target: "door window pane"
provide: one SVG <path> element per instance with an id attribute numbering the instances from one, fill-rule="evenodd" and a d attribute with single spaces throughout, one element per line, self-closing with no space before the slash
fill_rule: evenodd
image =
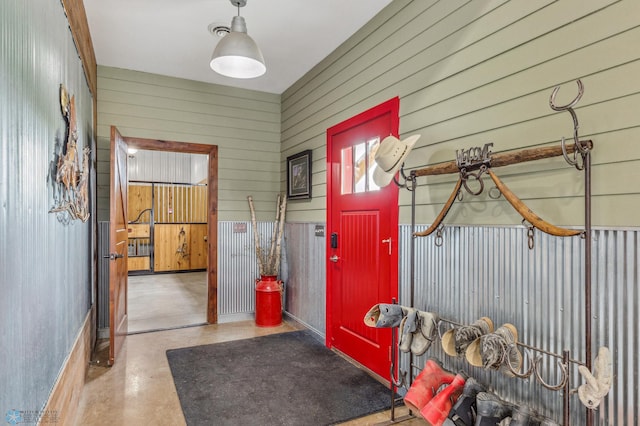
<path id="1" fill-rule="evenodd" d="M 341 158 L 341 195 L 349 194 L 353 193 L 353 158 L 352 147 L 349 147 L 342 149 Z"/>
<path id="2" fill-rule="evenodd" d="M 341 194 L 362 193 L 381 189 L 373 182 L 373 171 L 375 167 L 374 157 L 379 145 L 379 138 L 376 137 L 367 141 L 356 143 L 352 146 L 343 148 L 341 154 Z"/>

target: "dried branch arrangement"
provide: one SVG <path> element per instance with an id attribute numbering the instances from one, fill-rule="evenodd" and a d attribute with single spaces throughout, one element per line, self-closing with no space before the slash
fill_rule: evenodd
<path id="1" fill-rule="evenodd" d="M 257 226 L 255 211 L 252 196 L 247 197 L 250 209 L 252 224 L 254 232 L 254 241 L 259 270 L 260 275 L 271 275 L 276 276 L 279 274 L 281 253 L 281 246 L 284 227 L 285 214 L 286 210 L 287 198 L 278 194 L 276 204 L 276 216 L 272 235 L 270 241 L 270 245 L 267 247 L 262 244 L 260 235 Z"/>

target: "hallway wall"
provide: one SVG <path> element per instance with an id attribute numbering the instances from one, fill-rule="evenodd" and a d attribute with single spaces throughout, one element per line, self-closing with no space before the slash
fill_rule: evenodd
<path id="1" fill-rule="evenodd" d="M 455 159 L 456 151 L 493 143 L 493 152 L 558 145 L 561 139 L 574 137 L 570 114 L 551 111 L 548 98 L 557 84 L 561 86 L 556 103 L 567 104 L 577 95 L 576 79 L 583 81 L 586 92 L 576 107 L 580 139 L 593 139 L 593 221 L 598 227 L 599 256 L 593 258 L 594 305 L 593 357 L 599 345 L 610 345 L 612 352 L 624 352 L 616 358 L 617 392 L 598 413 L 597 424 L 637 424 L 639 396 L 630 380 L 637 375 L 638 361 L 631 348 L 637 347 L 635 316 L 640 305 L 637 292 L 622 297 L 640 281 L 637 233 L 640 189 L 628 182 L 640 165 L 640 151 L 634 148 L 640 133 L 637 112 L 640 108 L 640 81 L 634 77 L 640 70 L 640 2 L 621 0 L 508 1 L 432 0 L 424 1 L 396 0 L 282 94 L 281 188 L 286 188 L 286 157 L 307 149 L 313 150 L 313 199 L 288 203 L 288 247 L 296 250 L 288 259 L 288 282 L 300 292 L 288 296 L 288 306 L 304 322 L 322 328 L 318 315 L 324 315 L 326 255 L 309 236 L 316 225 L 326 224 L 326 129 L 395 96 L 400 96 L 400 136 L 422 135 L 405 164 L 407 171 Z M 470 320 L 465 303 L 452 303 L 450 298 L 468 300 L 460 288 L 474 290 L 473 312 L 480 309 L 501 321 L 511 320 L 523 328 L 527 341 L 558 351 L 567 345 L 584 359 L 582 340 L 584 314 L 581 239 L 543 243 L 531 254 L 511 240 L 498 238 L 506 227 L 520 238 L 524 230 L 520 217 L 504 199 L 492 200 L 485 194 L 456 203 L 446 219 L 446 226 L 478 227 L 479 238 L 468 239 L 466 233 L 446 241 L 448 253 L 433 247 L 433 237 L 419 241 L 432 257 L 418 259 L 423 273 L 416 287 L 415 307 L 443 312 L 453 320 Z M 580 227 L 584 224 L 584 179 L 560 157 L 498 169 L 500 177 L 532 210 L 553 224 Z M 418 226 L 431 224 L 448 198 L 457 175 L 425 177 L 418 179 L 416 219 Z M 400 190 L 401 274 L 400 303 L 409 303 L 408 277 L 409 261 L 407 225 L 411 220 L 411 192 Z M 503 264 L 504 256 L 517 254 L 541 259 L 529 272 L 535 279 L 525 282 L 500 279 L 524 264 L 520 257 Z M 521 383 L 507 387 L 492 379 L 511 401 L 527 400 Z M 557 393 L 532 401 L 541 411 L 557 413 Z M 486 263 L 458 264 L 464 251 L 485 253 Z M 532 293 L 527 312 L 514 311 L 511 302 L 523 303 L 516 291 Z M 574 266 L 567 273 L 548 268 L 558 258 Z M 571 308 L 555 304 L 558 293 Z M 585 414 L 574 397 L 571 408 Z M 490 270 L 499 276 L 474 276 Z M 448 365 L 457 369 L 456 361 L 447 360 Z M 452 274 L 467 274 L 452 281 Z"/>
<path id="2" fill-rule="evenodd" d="M 547 103 L 554 87 L 562 84 L 557 103 L 568 104 L 577 93 L 576 79 L 581 78 L 586 92 L 577 107 L 581 139 L 594 139 L 594 224 L 604 226 L 638 226 L 636 211 L 640 206 L 640 189 L 623 183 L 640 165 L 640 152 L 633 147 L 640 134 L 636 112 L 640 107 L 640 81 L 632 77 L 640 73 L 640 51 L 634 47 L 640 42 L 640 2 L 609 0 L 537 0 L 522 2 L 501 0 L 481 1 L 456 0 L 422 1 L 396 0 L 282 95 L 282 126 L 281 187 L 285 188 L 285 157 L 306 149 L 313 149 L 313 200 L 289 203 L 288 221 L 326 221 L 326 129 L 395 96 L 400 96 L 400 136 L 422 135 L 405 164 L 408 170 L 455 159 L 455 151 L 493 143 L 493 152 L 559 144 L 561 137 L 572 138 L 573 130 L 570 114 L 553 112 Z M 504 180 L 535 212 L 554 224 L 579 225 L 582 221 L 581 186 L 571 184 L 574 170 L 560 158 L 500 169 Z M 503 200 L 495 201 L 483 196 L 453 210 L 447 220 L 457 224 L 520 224 L 520 219 Z M 455 175 L 427 177 L 419 180 L 417 223 L 431 223 L 448 197 Z M 401 190 L 400 222 L 410 222 L 410 194 Z"/>
<path id="3" fill-rule="evenodd" d="M 108 220 L 109 210 L 109 134 L 111 125 L 117 126 L 123 136 L 197 143 L 218 146 L 218 220 L 249 220 L 249 209 L 246 197 L 253 194 L 258 220 L 271 220 L 275 210 L 275 195 L 279 189 L 280 147 L 280 100 L 278 95 L 192 81 L 128 70 L 98 66 L 98 220 Z"/>
<path id="4" fill-rule="evenodd" d="M 87 147 L 91 149 L 89 185 L 91 212 L 95 211 L 95 142 L 93 138 L 93 101 L 61 2 L 41 1 L 4 0 L 0 4 L 0 32 L 2 75 L 0 87 L 0 286 L 2 293 L 0 300 L 0 414 L 4 420 L 10 409 L 18 411 L 24 422 L 35 423 L 35 416 L 45 414 L 45 420 L 74 418 L 72 413 L 58 412 L 59 406 L 51 407 L 52 412 L 42 413 L 54 385 L 81 330 L 93 302 L 93 216 L 84 224 L 80 220 L 70 221 L 67 213 L 48 213 L 61 193 L 54 183 L 57 159 L 66 140 L 66 124 L 61 111 L 60 98 L 60 84 L 64 85 L 75 98 L 78 126 L 78 152 Z M 79 395 L 65 395 L 65 401 L 74 411 Z M 82 380 L 83 366 L 79 365 L 73 370 L 82 373 L 78 379 Z"/>

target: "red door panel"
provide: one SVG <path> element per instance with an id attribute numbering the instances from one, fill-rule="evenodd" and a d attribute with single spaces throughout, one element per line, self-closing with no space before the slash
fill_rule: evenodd
<path id="1" fill-rule="evenodd" d="M 398 188 L 393 185 L 378 189 L 372 179 L 375 151 L 385 136 L 398 134 L 398 99 L 395 98 L 327 130 L 328 160 L 328 235 L 335 234 L 335 238 L 328 238 L 327 287 L 327 346 L 336 348 L 381 376 L 389 379 L 391 331 L 387 329 L 376 329 L 365 326 L 363 319 L 366 312 L 376 303 L 389 303 L 398 293 L 398 256 L 397 251 L 398 223 Z"/>

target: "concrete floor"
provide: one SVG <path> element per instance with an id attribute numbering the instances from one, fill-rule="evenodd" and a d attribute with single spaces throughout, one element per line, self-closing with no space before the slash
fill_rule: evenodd
<path id="1" fill-rule="evenodd" d="M 206 323 L 207 295 L 207 275 L 206 271 L 197 272 L 128 276 L 128 329 L 130 333 L 167 329 Z"/>
<path id="2" fill-rule="evenodd" d="M 106 367 L 108 341 L 99 342 L 81 397 L 76 426 L 101 425 L 142 425 L 175 426 L 186 425 L 166 356 L 166 350 L 171 349 L 235 340 L 291 331 L 301 328 L 297 323 L 285 322 L 275 327 L 256 327 L 254 321 L 246 321 L 212 325 L 186 326 L 206 322 L 206 272 L 170 274 L 129 277 L 129 331 L 136 333 L 128 335 L 114 366 Z M 384 424 L 390 421 L 390 412 L 388 411 L 345 423 L 350 426 Z M 412 418 L 401 423 L 410 426 L 426 424 L 420 419 Z M 400 418 L 406 414 L 406 409 L 402 406 L 395 409 L 395 417 Z"/>
<path id="3" fill-rule="evenodd" d="M 201 326 L 129 335 L 114 365 L 110 368 L 103 362 L 98 365 L 91 365 L 81 398 L 76 426 L 101 425 L 158 425 L 177 426 L 186 424 L 175 388 L 165 352 L 169 349 L 200 345 L 266 335 L 274 333 L 293 331 L 300 328 L 295 323 L 283 322 L 280 326 L 264 328 L 256 326 L 252 320 L 231 323 Z M 390 411 L 343 423 L 350 426 L 369 425 L 387 422 L 390 418 Z M 405 425 L 424 425 L 423 420 L 414 418 L 401 423 Z M 400 417 L 406 413 L 405 407 L 398 407 L 395 416 Z"/>

